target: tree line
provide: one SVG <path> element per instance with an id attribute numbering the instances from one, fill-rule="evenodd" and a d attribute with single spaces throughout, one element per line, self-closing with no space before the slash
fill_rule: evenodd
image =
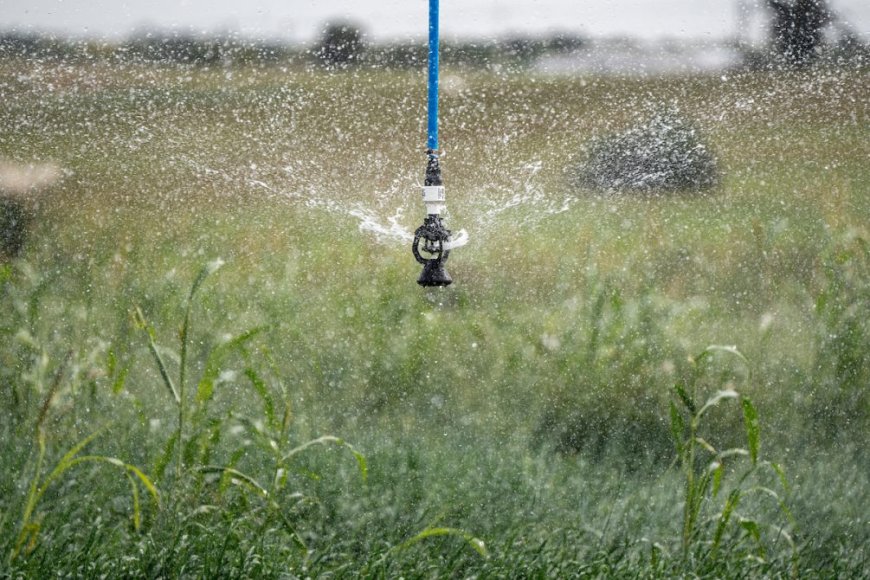
<path id="1" fill-rule="evenodd" d="M 118 43 L 103 41 L 78 41 L 62 37 L 10 31 L 0 33 L 0 58 L 17 58 L 83 61 L 99 59 L 206 66 L 260 63 L 294 62 L 314 64 L 333 70 L 359 66 L 372 66 L 396 68 L 417 68 L 427 60 L 427 46 L 422 42 L 375 44 L 368 42 L 361 28 L 351 23 L 336 23 L 325 26 L 315 44 L 306 47 L 278 41 L 251 40 L 233 36 L 196 36 L 179 32 L 147 32 Z M 765 0 L 771 16 L 769 45 L 764 51 L 746 49 L 746 63 L 750 66 L 805 66 L 826 55 L 864 65 L 870 57 L 867 45 L 848 29 L 836 43 L 826 45 L 824 34 L 826 27 L 836 24 L 837 19 L 824 0 Z M 527 66 L 543 56 L 574 51 L 586 46 L 586 39 L 574 33 L 557 33 L 543 36 L 525 36 L 475 41 L 448 41 L 442 43 L 442 60 L 445 64 L 478 67 L 501 65 Z"/>
<path id="2" fill-rule="evenodd" d="M 326 27 L 318 41 L 310 47 L 276 41 L 254 40 L 228 36 L 196 36 L 175 32 L 166 33 L 152 32 L 139 35 L 122 42 L 75 40 L 57 36 L 9 31 L 0 33 L 0 58 L 19 58 L 76 62 L 102 60 L 192 65 L 201 66 L 289 62 L 308 63 L 334 69 L 340 69 L 357 66 L 373 66 L 397 68 L 416 68 L 427 61 L 427 46 L 421 42 L 374 44 L 368 43 L 360 27 L 348 24 L 334 24 Z M 448 41 L 442 43 L 442 60 L 447 64 L 481 67 L 497 64 L 526 65 L 543 55 L 574 50 L 584 45 L 584 39 L 577 35 L 555 34 L 547 36 L 475 41 Z"/>

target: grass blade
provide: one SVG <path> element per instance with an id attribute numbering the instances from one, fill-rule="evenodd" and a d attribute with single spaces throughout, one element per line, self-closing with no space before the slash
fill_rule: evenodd
<path id="1" fill-rule="evenodd" d="M 365 457 L 349 444 L 339 438 L 332 436 L 322 436 L 322 437 L 309 441 L 295 448 L 287 453 L 281 460 L 286 461 L 290 459 L 294 456 L 308 449 L 313 446 L 332 444 L 347 448 L 354 456 L 358 464 L 363 482 L 367 481 L 367 463 Z"/>
<path id="2" fill-rule="evenodd" d="M 127 366 L 122 368 L 113 382 L 111 390 L 116 395 L 123 391 L 130 368 L 131 367 Z"/>
<path id="3" fill-rule="evenodd" d="M 771 468 L 777 475 L 784 490 L 788 493 L 789 491 L 789 486 L 787 478 L 784 470 L 782 466 L 776 463 L 770 462 L 766 464 L 768 464 Z"/>
<path id="4" fill-rule="evenodd" d="M 740 396 L 736 391 L 728 389 L 730 390 L 725 390 L 719 391 L 705 403 L 701 409 L 699 410 L 694 419 L 696 425 L 698 425 L 702 416 L 710 409 L 714 407 L 724 400 L 732 399 L 736 399 Z"/>
<path id="5" fill-rule="evenodd" d="M 196 293 L 205 280 L 212 274 L 222 267 L 225 263 L 221 258 L 217 258 L 210 262 L 203 267 L 198 274 L 193 283 L 188 298 L 188 302 L 192 301 Z"/>
<path id="6" fill-rule="evenodd" d="M 244 485 L 255 492 L 262 497 L 266 499 L 270 497 L 269 492 L 253 478 L 242 472 L 230 467 L 220 466 L 204 466 L 199 468 L 199 471 L 203 473 L 218 473 L 222 475 L 228 475 L 232 478 L 232 482 L 238 485 Z"/>
<path id="7" fill-rule="evenodd" d="M 176 429 L 165 443 L 163 451 L 157 459 L 152 470 L 157 481 L 162 481 L 164 477 L 167 468 L 172 458 L 174 449 L 178 442 L 179 434 Z"/>
<path id="8" fill-rule="evenodd" d="M 736 357 L 746 365 L 747 369 L 750 369 L 750 364 L 747 358 L 737 349 L 736 345 L 711 345 L 706 348 L 702 354 L 702 356 L 718 353 L 724 353 L 732 355 Z"/>
<path id="9" fill-rule="evenodd" d="M 185 384 L 187 351 L 190 326 L 190 319 L 194 296 L 209 275 L 216 271 L 225 263 L 219 258 L 207 264 L 200 270 L 191 287 L 185 309 L 182 326 L 180 333 L 180 357 L 179 378 L 180 392 L 183 396 Z"/>
<path id="10" fill-rule="evenodd" d="M 742 397 L 741 401 L 748 444 L 750 457 L 753 465 L 757 464 L 760 444 L 760 431 L 758 415 L 756 410 L 748 397 Z"/>
<path id="11" fill-rule="evenodd" d="M 487 553 L 485 544 L 482 540 L 463 530 L 455 528 L 444 527 L 426 528 L 416 535 L 395 547 L 394 550 L 398 551 L 402 551 L 416 544 L 425 539 L 433 537 L 454 536 L 462 538 L 474 550 L 483 557 L 487 557 Z"/>
<path id="12" fill-rule="evenodd" d="M 274 400 L 269 392 L 265 382 L 252 368 L 246 368 L 244 373 L 251 383 L 255 391 L 263 401 L 264 407 L 264 413 L 270 426 L 274 429 L 279 428 L 276 418 Z"/>
<path id="13" fill-rule="evenodd" d="M 135 531 L 139 531 L 141 527 L 141 511 L 140 507 L 138 486 L 132 475 L 127 471 L 126 475 L 131 487 L 131 493 L 133 500 L 133 523 Z"/>
<path id="14" fill-rule="evenodd" d="M 715 556 L 721 543 L 724 532 L 730 519 L 740 500 L 741 494 L 740 489 L 735 489 L 729 494 L 724 507 L 720 515 L 714 535 L 711 553 Z"/>
<path id="15" fill-rule="evenodd" d="M 28 534 L 34 533 L 30 519 L 41 495 L 39 482 L 46 450 L 44 436 L 40 430 L 37 435 L 39 450 L 35 471 L 30 484 L 24 510 L 22 514 L 19 536 L 9 558 L 10 562 L 18 556 L 23 545 L 27 538 Z M 38 533 L 39 528 L 37 524 L 35 533 Z"/>
<path id="16" fill-rule="evenodd" d="M 15 560 L 20 553 L 25 544 L 28 545 L 24 552 L 29 553 L 35 548 L 37 539 L 40 529 L 40 525 L 37 523 L 29 523 L 24 526 L 21 531 L 10 556 L 10 561 Z"/>
<path id="17" fill-rule="evenodd" d="M 146 332 L 149 342 L 149 349 L 156 362 L 163 381 L 169 391 L 177 405 L 181 405 L 181 397 L 168 372 L 164 361 L 158 350 L 154 337 L 153 329 L 149 327 L 140 308 L 136 306 L 134 316 L 137 325 Z"/>
<path id="18" fill-rule="evenodd" d="M 712 493 L 713 497 L 717 497 L 720 489 L 722 480 L 724 473 L 724 464 L 720 460 L 716 460 L 710 464 L 709 469 L 713 472 Z"/>
<path id="19" fill-rule="evenodd" d="M 685 385 L 679 383 L 674 386 L 674 389 L 678 396 L 681 401 L 692 416 L 696 415 L 696 407 L 690 396 L 688 394 L 685 388 Z"/>
<path id="20" fill-rule="evenodd" d="M 80 441 L 69 450 L 61 459 L 53 471 L 45 479 L 42 486 L 43 490 L 55 479 L 61 475 L 65 471 L 74 464 L 74 459 L 84 448 L 105 431 L 109 427 L 107 425 L 94 432 Z"/>
<path id="21" fill-rule="evenodd" d="M 131 464 L 125 464 L 125 468 L 131 473 L 135 475 L 149 493 L 156 506 L 159 506 L 159 494 L 155 484 L 153 482 L 148 476 L 137 467 Z"/>
<path id="22" fill-rule="evenodd" d="M 672 400 L 669 405 L 670 417 L 671 421 L 670 423 L 671 435 L 678 455 L 682 455 L 684 448 L 685 423 L 682 416 Z"/>

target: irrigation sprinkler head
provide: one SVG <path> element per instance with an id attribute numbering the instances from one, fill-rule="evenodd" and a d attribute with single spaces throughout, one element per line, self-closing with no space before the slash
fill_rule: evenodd
<path id="1" fill-rule="evenodd" d="M 427 214 L 422 225 L 416 230 L 412 247 L 413 256 L 424 268 L 417 281 L 419 285 L 427 287 L 447 286 L 453 282 L 443 265 L 450 253 L 451 232 L 444 227 L 440 215 L 445 209 L 446 197 L 442 179 L 438 154 L 430 148 L 427 152 L 428 159 L 422 195 Z"/>

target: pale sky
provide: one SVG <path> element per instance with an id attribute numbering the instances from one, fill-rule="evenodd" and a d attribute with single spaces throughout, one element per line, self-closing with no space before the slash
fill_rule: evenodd
<path id="1" fill-rule="evenodd" d="M 119 38 L 145 28 L 174 28 L 199 32 L 232 31 L 248 36 L 311 41 L 326 21 L 342 19 L 359 24 L 375 40 L 426 36 L 427 0 L 73 0 L 0 0 L 0 29 L 45 30 L 69 35 Z M 653 39 L 667 37 L 722 39 L 734 35 L 738 24 L 738 4 L 753 6 L 760 0 L 441 0 L 442 34 L 446 37 L 491 37 L 509 34 L 531 34 L 556 30 L 576 32 L 589 36 L 627 35 Z M 850 27 L 865 38 L 870 37 L 870 3 L 866 0 L 828 0 Z"/>

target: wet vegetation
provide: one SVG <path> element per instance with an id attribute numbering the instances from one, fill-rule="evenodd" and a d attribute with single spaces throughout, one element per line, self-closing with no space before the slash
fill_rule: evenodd
<path id="1" fill-rule="evenodd" d="M 678 191 L 688 192 L 705 190 L 714 186 L 719 178 L 716 161 L 698 130 L 685 121 L 675 109 L 657 112 L 640 124 L 618 134 L 602 137 L 590 144 L 587 159 L 577 168 L 576 183 L 581 187 L 614 194 L 640 192 L 657 194 Z"/>
<path id="2" fill-rule="evenodd" d="M 30 232 L 22 251 L 0 264 L 0 575 L 149 577 L 440 576 L 525 577 L 862 577 L 868 568 L 870 326 L 868 77 L 865 70 L 816 66 L 790 72 L 749 72 L 661 79 L 565 78 L 448 68 L 442 81 L 442 160 L 450 205 L 449 227 L 468 228 L 472 243 L 450 255 L 454 286 L 429 292 L 419 289 L 406 231 L 418 222 L 425 98 L 422 71 L 324 70 L 289 64 L 226 67 L 11 59 L 1 63 L 0 156 L 23 163 L 52 162 L 62 168 L 60 183 L 25 197 Z M 644 123 L 652 105 L 672 107 L 704 137 L 718 164 L 718 180 L 703 193 L 605 195 L 593 186 L 577 189 L 573 173 L 591 142 Z"/>

